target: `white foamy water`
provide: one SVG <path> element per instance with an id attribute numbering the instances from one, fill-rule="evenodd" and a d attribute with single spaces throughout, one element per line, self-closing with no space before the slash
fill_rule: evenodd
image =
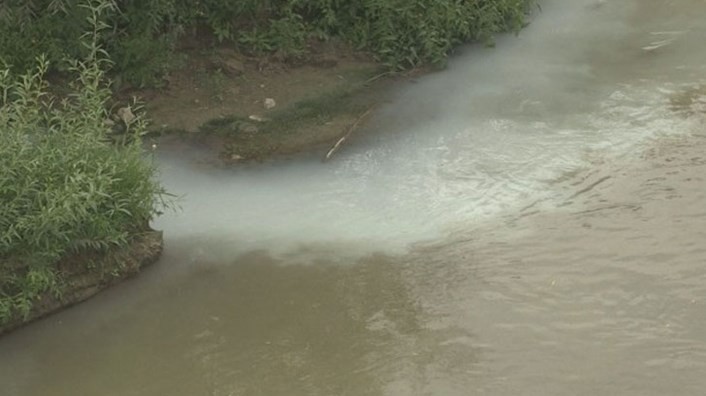
<path id="1" fill-rule="evenodd" d="M 633 147 L 646 139 L 664 134 L 687 132 L 692 127 L 669 107 L 670 96 L 705 81 L 706 52 L 693 50 L 705 36 L 704 27 L 678 11 L 678 6 L 628 2 L 547 2 L 534 23 L 517 37 L 503 36 L 494 50 L 477 46 L 461 49 L 447 70 L 426 76 L 399 88 L 359 134 L 331 163 L 321 163 L 317 159 L 292 161 L 262 167 L 214 170 L 168 152 L 161 155 L 164 182 L 169 190 L 184 197 L 181 213 L 161 218 L 155 226 L 167 230 L 168 239 L 186 241 L 199 252 L 212 250 L 204 240 L 218 240 L 240 251 L 255 249 L 291 250 L 299 246 L 337 244 L 341 249 L 401 251 L 415 242 L 433 239 L 539 201 L 549 206 L 563 199 L 552 186 L 557 177 L 586 168 L 597 157 L 628 156 Z M 643 16 L 659 8 L 657 23 Z"/>

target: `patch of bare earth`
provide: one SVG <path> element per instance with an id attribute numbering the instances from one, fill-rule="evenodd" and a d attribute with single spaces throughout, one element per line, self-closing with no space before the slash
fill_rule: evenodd
<path id="1" fill-rule="evenodd" d="M 363 92 L 369 81 L 382 73 L 380 66 L 368 57 L 339 44 L 320 44 L 309 49 L 310 53 L 306 58 L 295 61 L 278 59 L 274 57 L 263 58 L 249 57 L 231 49 L 192 50 L 187 52 L 186 66 L 171 73 L 164 88 L 130 92 L 145 101 L 148 114 L 152 122 L 152 129 L 170 137 L 162 143 L 195 140 L 212 148 L 227 162 L 264 159 L 275 155 L 290 154 L 335 144 L 370 106 L 377 100 L 374 94 Z M 338 110 L 332 111 L 331 103 L 344 97 Z M 302 111 L 304 101 L 309 106 Z"/>

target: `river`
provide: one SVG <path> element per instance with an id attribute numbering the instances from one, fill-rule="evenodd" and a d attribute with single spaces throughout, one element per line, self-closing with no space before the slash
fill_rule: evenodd
<path id="1" fill-rule="evenodd" d="M 462 47 L 447 69 L 398 86 L 352 143 L 325 164 L 316 157 L 234 168 L 216 168 L 203 161 L 204 152 L 156 151 L 166 188 L 183 196 L 179 213 L 169 213 L 154 224 L 166 234 L 164 257 L 136 279 L 106 291 L 91 300 L 0 339 L 0 393 L 4 396 L 153 395 L 216 396 L 251 395 L 702 395 L 706 386 L 706 17 L 704 0 L 546 0 L 530 25 L 517 36 L 499 37 L 496 48 Z"/>

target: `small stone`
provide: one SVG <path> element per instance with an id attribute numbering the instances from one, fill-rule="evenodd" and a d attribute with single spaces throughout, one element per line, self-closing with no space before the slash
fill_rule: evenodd
<path id="1" fill-rule="evenodd" d="M 242 132 L 250 134 L 254 134 L 258 132 L 258 128 L 255 125 L 247 123 L 243 123 L 243 124 L 241 127 Z"/>
<path id="2" fill-rule="evenodd" d="M 233 155 L 232 153 L 230 157 L 231 161 L 239 161 L 243 159 L 243 157 L 239 155 L 234 153 Z"/>
<path id="3" fill-rule="evenodd" d="M 251 120 L 259 122 L 263 122 L 266 120 L 262 117 L 257 115 L 250 115 L 248 118 Z"/>
<path id="4" fill-rule="evenodd" d="M 128 106 L 129 107 L 125 107 L 118 109 L 117 114 L 119 118 L 123 121 L 125 125 L 129 125 L 134 121 L 136 117 L 132 112 L 130 107 Z"/>
<path id="5" fill-rule="evenodd" d="M 268 110 L 272 109 L 272 108 L 276 107 L 276 101 L 272 98 L 266 98 L 264 102 L 264 107 Z"/>
<path id="6" fill-rule="evenodd" d="M 226 74 L 232 76 L 239 76 L 243 74 L 245 70 L 245 66 L 240 60 L 234 59 L 226 59 L 217 63 L 217 67 L 222 70 Z"/>

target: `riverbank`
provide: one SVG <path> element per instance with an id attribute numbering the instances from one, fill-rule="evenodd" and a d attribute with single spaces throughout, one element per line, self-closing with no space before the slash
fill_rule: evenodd
<path id="1" fill-rule="evenodd" d="M 162 231 L 149 231 L 135 237 L 133 241 L 124 248 L 114 249 L 102 254 L 70 255 L 60 261 L 56 267 L 61 277 L 61 294 L 57 295 L 47 290 L 35 299 L 28 315 L 24 316 L 16 314 L 6 322 L 0 324 L 0 336 L 36 320 L 86 300 L 105 289 L 137 274 L 143 268 L 157 261 L 161 254 L 163 246 Z M 18 267 L 15 272 L 23 272 Z"/>
<path id="2" fill-rule="evenodd" d="M 308 49 L 310 55 L 294 64 L 270 57 L 248 57 L 230 48 L 213 49 L 206 51 L 195 50 L 186 53 L 187 65 L 171 74 L 165 88 L 123 92 L 122 97 L 137 96 L 143 98 L 147 112 L 151 120 L 151 138 L 169 143 L 182 142 L 198 143 L 211 149 L 222 162 L 229 164 L 260 160 L 317 150 L 324 155 L 345 136 L 351 134 L 364 117 L 384 101 L 387 87 L 392 83 L 408 76 L 421 74 L 426 68 L 404 73 L 391 73 L 367 54 L 340 43 L 321 43 Z"/>

